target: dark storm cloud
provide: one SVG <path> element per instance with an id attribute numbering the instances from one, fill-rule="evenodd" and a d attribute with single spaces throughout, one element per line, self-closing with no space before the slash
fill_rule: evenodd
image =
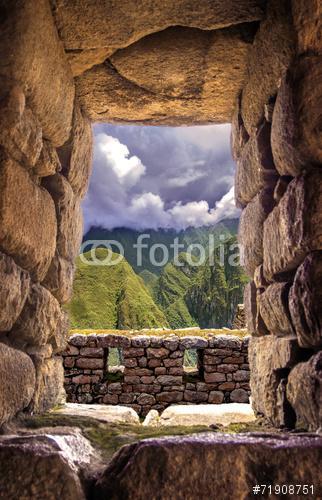
<path id="1" fill-rule="evenodd" d="M 124 226 L 141 229 L 163 227 L 183 228 L 192 225 L 211 224 L 221 219 L 239 215 L 233 204 L 233 194 L 234 164 L 231 158 L 229 141 L 230 125 L 221 125 L 173 128 L 169 127 L 151 127 L 98 125 L 94 127 L 95 139 L 94 166 L 88 195 L 84 203 L 85 230 L 92 225 L 99 225 L 109 228 Z"/>

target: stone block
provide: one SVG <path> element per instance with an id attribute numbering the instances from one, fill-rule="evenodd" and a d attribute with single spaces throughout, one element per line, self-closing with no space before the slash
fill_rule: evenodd
<path id="1" fill-rule="evenodd" d="M 60 352 L 64 350 L 66 346 L 66 340 L 68 332 L 68 324 L 66 314 L 62 311 L 58 302 L 47 289 L 38 284 L 33 284 L 30 288 L 29 293 L 22 311 L 10 334 L 11 340 L 19 345 L 27 344 L 33 346 L 42 346 L 49 343 L 54 347 L 54 350 Z"/>
<path id="2" fill-rule="evenodd" d="M 223 403 L 224 399 L 224 395 L 223 392 L 219 391 L 212 391 L 209 393 L 209 397 L 208 402 L 211 404 L 219 404 Z"/>
<path id="3" fill-rule="evenodd" d="M 208 346 L 208 340 L 204 338 L 196 336 L 187 336 L 185 337 L 181 337 L 180 340 L 180 348 L 188 349 L 192 349 L 207 348 Z"/>
<path id="4" fill-rule="evenodd" d="M 156 379 L 159 384 L 164 385 L 174 385 L 181 384 L 182 382 L 182 377 L 180 376 L 165 375 L 161 375 L 156 378 Z"/>
<path id="5" fill-rule="evenodd" d="M 260 265 L 263 261 L 263 228 L 264 222 L 274 206 L 273 194 L 271 190 L 263 189 L 260 193 L 259 192 L 246 207 L 241 214 L 238 234 L 238 239 L 242 249 L 242 263 L 248 275 L 252 277 L 254 274 L 256 267 Z"/>
<path id="6" fill-rule="evenodd" d="M 75 271 L 75 267 L 74 263 L 67 260 L 61 257 L 57 251 L 52 260 L 47 273 L 42 283 L 54 296 L 61 304 L 65 304 L 71 300 L 73 291 L 73 283 Z"/>
<path id="7" fill-rule="evenodd" d="M 235 107 L 232 117 L 231 124 L 231 148 L 233 159 L 237 162 L 239 159 L 246 144 L 249 139 L 249 135 L 245 127 L 242 119 L 240 107 L 241 101 L 241 96 L 238 96 Z"/>
<path id="8" fill-rule="evenodd" d="M 183 392 L 179 391 L 173 391 L 169 392 L 162 392 L 158 394 L 156 394 L 156 398 L 158 402 L 165 403 L 175 403 L 179 402 L 183 400 Z"/>
<path id="9" fill-rule="evenodd" d="M 205 392 L 200 392 L 188 390 L 185 390 L 184 393 L 184 401 L 190 402 L 193 403 L 199 403 L 206 402 L 208 399 L 208 394 Z"/>
<path id="10" fill-rule="evenodd" d="M 252 134 L 264 116 L 264 107 L 277 92 L 279 81 L 289 66 L 295 54 L 295 37 L 290 6 L 287 0 L 269 0 L 267 3 L 267 15 L 265 20 L 261 23 L 254 40 L 248 63 L 246 81 L 243 91 L 242 98 L 242 117 L 246 128 L 249 134 Z"/>
<path id="11" fill-rule="evenodd" d="M 56 357 L 36 363 L 36 388 L 30 406 L 30 410 L 34 413 L 44 413 L 56 405 L 65 401 L 64 380 L 64 370 L 62 360 L 60 357 Z"/>
<path id="12" fill-rule="evenodd" d="M 98 347 L 107 348 L 107 347 L 118 348 L 118 347 L 122 348 L 126 348 L 130 347 L 130 343 L 131 343 L 130 339 L 124 336 L 120 335 L 115 335 L 111 334 L 107 335 L 102 334 L 98 334 L 97 337 L 97 343 Z M 123 353 L 124 357 L 131 357 L 131 353 L 128 349 L 124 349 Z M 137 355 L 133 356 L 134 357 Z"/>
<path id="13" fill-rule="evenodd" d="M 134 347 L 139 347 L 144 348 L 149 347 L 150 343 L 150 338 L 147 336 L 140 336 L 132 338 L 131 339 L 131 346 Z"/>
<path id="14" fill-rule="evenodd" d="M 322 134 L 320 130 L 320 125 L 322 117 L 322 92 L 320 83 L 322 76 L 322 53 L 320 56 L 308 55 L 295 60 L 283 80 L 279 89 L 273 115 L 272 132 L 272 148 L 275 165 L 281 175 L 289 175 L 296 176 L 314 164 L 320 165 L 322 161 Z"/>
<path id="15" fill-rule="evenodd" d="M 289 283 L 273 283 L 262 293 L 257 296 L 257 300 L 259 313 L 265 324 L 269 332 L 278 335 L 276 336 L 289 335 L 293 334 L 293 327 L 290 316 L 288 304 L 288 300 L 290 285 Z"/>
<path id="16" fill-rule="evenodd" d="M 43 142 L 43 146 L 41 150 L 39 158 L 33 169 L 33 171 L 37 176 L 42 177 L 52 176 L 61 171 L 61 164 L 56 150 L 53 146 L 50 141 L 44 140 Z"/>
<path id="17" fill-rule="evenodd" d="M 0 49 L 0 74 L 19 83 L 26 95 L 29 105 L 40 121 L 44 137 L 52 141 L 54 145 L 58 146 L 64 143 L 68 138 L 70 133 L 74 98 L 74 84 L 71 71 L 62 44 L 59 39 L 52 15 L 49 2 L 45 0 L 38 0 L 36 10 L 33 0 L 14 0 L 4 8 Z"/>
<path id="18" fill-rule="evenodd" d="M 219 373 L 215 372 L 213 373 L 205 373 L 204 375 L 204 379 L 206 383 L 215 383 L 222 382 L 226 381 L 226 375 L 223 373 Z"/>
<path id="19" fill-rule="evenodd" d="M 19 316 L 22 310 L 28 295 L 30 284 L 30 278 L 28 273 L 15 264 L 14 260 L 8 256 L 0 252 L 0 280 L 1 284 L 0 293 L 0 331 L 9 331 Z"/>
<path id="20" fill-rule="evenodd" d="M 130 348 L 124 348 L 123 350 L 123 354 L 124 358 L 130 357 L 131 358 L 144 356 L 145 355 L 145 351 L 144 348 L 134 348 L 128 347 Z"/>
<path id="21" fill-rule="evenodd" d="M 294 413 L 290 405 L 287 400 L 283 386 L 283 380 L 290 369 L 301 359 L 301 355 L 296 338 L 287 338 L 289 337 L 278 338 L 272 335 L 251 339 L 249 345 L 250 383 L 252 398 L 252 405 L 256 414 L 264 415 L 275 427 L 292 427 L 294 424 Z"/>
<path id="22" fill-rule="evenodd" d="M 297 424 L 306 428 L 306 429 L 315 431 L 322 426 L 322 353 L 321 351 L 313 356 L 309 361 L 297 364 L 291 371 L 288 378 L 287 391 L 287 397 L 296 414 Z"/>
<path id="23" fill-rule="evenodd" d="M 39 121 L 29 108 L 25 106 L 25 96 L 20 86 L 10 86 L 10 83 L 0 77 L 1 88 L 0 109 L 0 144 L 6 151 L 10 157 L 27 168 L 34 167 L 40 155 L 43 146 L 42 137 L 42 130 Z"/>
<path id="24" fill-rule="evenodd" d="M 62 166 L 63 174 L 67 179 L 77 197 L 83 198 L 87 190 L 92 168 L 93 154 L 93 137 L 91 123 L 83 114 L 77 102 L 74 107 L 72 131 L 68 140 L 63 146 L 58 149 L 58 153 Z"/>
<path id="25" fill-rule="evenodd" d="M 289 305 L 292 321 L 300 346 L 309 348 L 312 347 L 321 347 L 322 343 L 322 310 L 321 306 L 322 300 L 322 251 L 310 253 L 298 269 L 295 276 L 294 282 L 290 291 L 289 300 Z"/>
<path id="26" fill-rule="evenodd" d="M 161 347 L 159 348 L 147 348 L 147 358 L 149 359 L 153 358 L 157 359 L 161 359 L 166 358 L 169 354 L 169 350 L 165 348 Z"/>
<path id="27" fill-rule="evenodd" d="M 78 358 L 76 362 L 76 366 L 79 368 L 92 369 L 90 370 L 96 369 L 100 369 L 104 368 L 104 362 L 103 358 L 87 358 L 83 357 L 85 358 Z"/>
<path id="28" fill-rule="evenodd" d="M 300 53 L 311 52 L 321 53 L 322 49 L 322 23 L 321 4 L 319 0 L 312 0 L 308 2 L 307 0 L 292 0 L 292 13 L 293 21 L 297 35 L 298 49 Z"/>
<path id="29" fill-rule="evenodd" d="M 137 403 L 141 405 L 152 405 L 156 403 L 155 397 L 153 396 L 154 395 L 141 393 L 138 397 L 137 399 Z"/>
<path id="30" fill-rule="evenodd" d="M 0 426 L 16 415 L 20 411 L 24 410 L 29 404 L 34 392 L 36 379 L 34 366 L 29 356 L 22 352 L 12 348 L 0 342 L 0 377 L 1 381 L 0 400 Z"/>
<path id="31" fill-rule="evenodd" d="M 296 178 L 289 184 L 286 192 L 279 203 L 269 215 L 264 224 L 264 235 L 263 239 L 264 255 L 264 274 L 267 279 L 272 281 L 281 274 L 293 271 L 304 259 L 308 252 L 322 248 L 322 173 L 317 170 L 302 175 Z"/>
<path id="32" fill-rule="evenodd" d="M 237 165 L 235 177 L 235 193 L 236 205 L 243 209 L 264 187 L 272 188 L 275 186 L 278 175 L 275 168 L 273 160 L 270 142 L 271 126 L 265 119 L 259 126 L 254 135 L 250 137 L 241 154 L 237 161 Z"/>
<path id="33" fill-rule="evenodd" d="M 0 242 L 1 248 L 15 259 L 16 263 L 31 273 L 35 280 L 43 279 L 48 269 L 55 252 L 57 227 L 54 203 L 48 192 L 34 183 L 26 170 L 7 157 L 4 152 L 0 150 L 0 189 L 1 193 L 0 208 Z"/>
<path id="34" fill-rule="evenodd" d="M 84 347 L 80 349 L 80 356 L 86 357 L 99 358 L 103 358 L 104 354 L 104 352 L 103 348 L 95 347 Z"/>
<path id="35" fill-rule="evenodd" d="M 55 203 L 58 227 L 57 236 L 57 250 L 60 256 L 72 262 L 78 254 L 82 238 L 83 227 L 82 214 L 79 199 L 74 195 L 70 185 L 63 175 L 58 174 L 48 177 L 43 180 L 44 187 L 49 191 L 53 198 Z"/>

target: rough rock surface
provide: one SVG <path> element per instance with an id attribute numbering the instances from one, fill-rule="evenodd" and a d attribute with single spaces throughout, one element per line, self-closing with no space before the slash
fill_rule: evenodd
<path id="1" fill-rule="evenodd" d="M 235 197 L 237 206 L 244 207 L 248 204 L 263 187 L 272 187 L 276 184 L 277 176 L 272 156 L 270 144 L 271 125 L 265 120 L 260 125 L 255 135 L 250 138 L 244 147 L 237 162 L 237 166 L 235 178 Z"/>
<path id="2" fill-rule="evenodd" d="M 12 256 L 18 265 L 31 272 L 36 279 L 42 279 L 45 275 L 55 251 L 57 226 L 54 203 L 48 192 L 34 183 L 25 169 L 7 157 L 4 153 L 0 150 L 0 189 L 1 193 L 0 206 L 0 244 L 3 250 Z"/>
<path id="3" fill-rule="evenodd" d="M 92 129 L 90 121 L 84 116 L 78 104 L 76 102 L 74 109 L 72 131 L 69 139 L 62 147 L 58 149 L 58 153 L 62 166 L 62 172 L 69 182 L 76 196 L 82 198 L 85 194 L 87 190 L 92 167 L 93 139 Z"/>
<path id="4" fill-rule="evenodd" d="M 78 473 L 79 466 L 88 467 L 90 460 L 90 456 L 93 451 L 88 441 L 80 435 L 44 435 L 16 436 L 5 436 L 0 439 L 0 489 L 2 497 L 10 500 L 26 498 L 40 498 L 46 500 L 58 499 L 65 500 L 85 500 L 85 495 Z"/>
<path id="5" fill-rule="evenodd" d="M 12 80 L 20 83 L 29 101 L 31 107 L 37 116 L 41 124 L 44 137 L 52 141 L 55 146 L 63 144 L 68 138 L 70 131 L 74 97 L 74 85 L 70 68 L 61 43 L 59 39 L 51 12 L 49 2 L 45 0 L 37 0 L 37 10 L 33 0 L 15 0 L 3 5 L 1 27 L 2 33 L 0 47 L 0 74 Z"/>
<path id="6" fill-rule="evenodd" d="M 65 348 L 67 331 L 63 331 L 63 315 L 59 303 L 47 289 L 38 284 L 33 284 L 30 289 L 28 296 L 20 316 L 14 326 L 10 338 L 14 341 L 24 344 L 41 346 L 51 342 L 54 347 L 60 351 Z"/>
<path id="7" fill-rule="evenodd" d="M 140 423 L 139 417 L 135 411 L 131 408 L 119 406 L 81 404 L 67 403 L 58 409 L 54 410 L 54 413 L 66 415 L 73 415 L 81 417 L 90 417 L 103 422 L 110 423 L 115 423 L 138 424 Z"/>
<path id="8" fill-rule="evenodd" d="M 315 484 L 315 495 L 320 496 L 320 487 L 317 483 L 317 479 L 320 475 L 320 464 L 322 457 L 322 439 L 318 436 L 293 436 L 285 435 L 269 436 L 218 434 L 204 434 L 198 435 L 151 439 L 123 447 L 115 456 L 106 470 L 101 474 L 95 486 L 94 500 L 129 498 L 140 500 L 148 498 L 165 498 L 183 500 L 192 500 L 197 497 L 208 498 L 245 498 L 245 495 L 251 496 L 252 487 L 256 484 L 267 484 L 267 477 L 271 484 L 293 484 L 294 477 L 301 477 L 301 484 Z M 232 471 L 234 471 L 234 479 L 232 482 Z"/>
<path id="9" fill-rule="evenodd" d="M 290 373 L 288 379 L 287 392 L 287 396 L 296 414 L 298 424 L 310 430 L 316 430 L 322 426 L 322 350 L 306 362 L 300 363 L 293 368 Z"/>
<path id="10" fill-rule="evenodd" d="M 22 310 L 28 294 L 30 283 L 30 278 L 28 273 L 15 264 L 14 260 L 2 253 L 0 253 L 0 280 L 1 284 L 0 293 L 0 331 L 9 331 L 20 314 Z"/>
<path id="11" fill-rule="evenodd" d="M 280 273 L 291 271 L 299 265 L 309 251 L 321 249 L 322 243 L 322 174 L 319 170 L 296 177 L 289 185 L 286 192 L 279 203 L 269 215 L 264 224 L 264 236 L 263 240 L 264 254 L 264 273 L 266 278 L 271 280 Z"/>
<path id="12" fill-rule="evenodd" d="M 320 53 L 322 52 L 322 8 L 320 0 L 312 0 L 309 2 L 306 0 L 292 0 L 292 13 L 294 25 L 296 29 L 297 35 L 298 47 L 301 54 L 310 51 Z"/>
<path id="13" fill-rule="evenodd" d="M 317 251 L 309 254 L 298 269 L 295 276 L 294 282 L 290 291 L 289 304 L 292 321 L 299 343 L 303 347 L 320 347 L 322 344 L 322 310 L 321 306 L 322 300 L 322 291 L 321 287 L 322 279 L 322 251 Z"/>
<path id="14" fill-rule="evenodd" d="M 217 122 L 226 122 L 231 120 L 235 101 L 244 81 L 246 61 L 253 37 L 253 28 L 245 25 L 214 31 L 204 31 L 179 27 L 173 28 L 148 36 L 127 48 L 116 52 L 110 60 L 103 64 L 95 67 L 77 78 L 77 93 L 85 113 L 94 121 L 152 124 L 183 124 Z M 227 60 L 227 50 L 231 56 Z"/>
<path id="15" fill-rule="evenodd" d="M 1 382 L 0 399 L 0 426 L 14 416 L 17 412 L 26 408 L 30 402 L 33 395 L 35 384 L 35 371 L 34 366 L 29 356 L 22 352 L 12 348 L 0 342 L 0 378 Z"/>
<path id="16" fill-rule="evenodd" d="M 185 426 L 202 425 L 213 425 L 218 424 L 226 426 L 235 423 L 251 422 L 255 420 L 255 416 L 250 404 L 236 403 L 230 403 L 228 404 L 217 404 L 213 405 L 209 404 L 205 405 L 173 405 L 165 409 L 158 420 L 158 425 L 163 426 L 172 426 L 181 425 Z"/>
<path id="17" fill-rule="evenodd" d="M 275 427 L 288 427 L 294 425 L 295 415 L 286 397 L 285 390 L 285 378 L 289 369 L 295 365 L 300 359 L 300 354 L 296 338 L 287 338 L 289 337 L 278 338 L 272 335 L 268 335 L 260 338 L 252 338 L 249 343 L 249 359 L 251 370 L 250 375 L 250 382 L 252 397 L 252 405 L 256 414 L 264 415 Z"/>
<path id="18" fill-rule="evenodd" d="M 238 240 L 242 247 L 243 265 L 248 275 L 253 276 L 255 270 L 263 261 L 263 225 L 265 220 L 273 207 L 273 197 L 271 191 L 264 188 L 260 193 L 258 193 L 242 212 L 240 219 L 238 234 Z"/>
<path id="19" fill-rule="evenodd" d="M 258 125 L 263 118 L 265 106 L 276 93 L 281 78 L 288 67 L 295 53 L 295 35 L 293 28 L 290 5 L 288 0 L 269 0 L 267 3 L 267 14 L 266 19 L 262 22 L 254 40 L 253 49 L 249 61 L 247 71 L 247 81 L 243 90 L 242 99 L 242 117 L 246 128 L 249 134 L 255 131 Z"/>
<path id="20" fill-rule="evenodd" d="M 35 413 L 43 413 L 47 411 L 57 404 L 64 402 L 65 398 L 65 393 L 63 385 L 64 381 L 64 372 L 62 363 L 62 359 L 58 357 L 46 359 L 34 359 L 36 370 L 36 385 L 34 394 L 29 408 Z"/>
<path id="21" fill-rule="evenodd" d="M 61 257 L 57 251 L 50 265 L 47 273 L 42 283 L 42 285 L 46 287 L 61 304 L 64 304 L 70 300 L 72 296 L 73 290 L 73 283 L 75 267 L 74 263 L 71 262 Z"/>
<path id="22" fill-rule="evenodd" d="M 128 0 L 118 3 L 108 0 L 98 3 L 91 0 L 68 2 L 57 0 L 53 7 L 54 14 L 60 35 L 63 41 L 75 75 L 77 75 L 96 64 L 101 63 L 118 49 L 127 47 L 142 38 L 153 33 L 162 31 L 172 26 L 184 26 L 206 30 L 211 30 L 223 28 L 236 24 L 261 20 L 264 15 L 264 2 L 260 0 L 241 0 L 237 4 L 231 0 L 227 2 L 202 0 L 197 3 L 192 3 L 188 0 L 179 0 L 174 3 L 170 0 L 165 0 L 161 3 L 154 0 Z"/>
<path id="23" fill-rule="evenodd" d="M 259 313 L 265 324 L 269 332 L 278 336 L 293 334 L 293 329 L 288 306 L 288 297 L 290 284 L 286 283 L 272 283 L 263 293 L 259 294 L 257 299 L 259 311 Z"/>

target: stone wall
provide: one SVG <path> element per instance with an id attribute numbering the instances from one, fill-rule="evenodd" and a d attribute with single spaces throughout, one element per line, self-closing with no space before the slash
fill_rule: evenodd
<path id="1" fill-rule="evenodd" d="M 172 404 L 248 402 L 249 398 L 249 369 L 247 353 L 249 337 L 242 339 L 235 336 L 225 335 L 206 338 L 189 336 L 179 337 L 174 334 L 166 337 L 153 337 L 141 335 L 134 337 L 119 335 L 88 335 L 74 334 L 69 339 L 67 348 L 64 354 L 65 386 L 68 402 L 118 404 L 132 407 L 141 415 L 146 415 L 150 409 L 162 410 Z M 110 348 L 120 348 L 123 369 L 117 373 L 109 365 L 109 352 Z M 184 369 L 184 352 L 188 349 L 196 349 L 198 362 L 195 371 Z"/>
<path id="2" fill-rule="evenodd" d="M 75 258 L 82 238 L 82 218 L 80 203 L 86 191 L 92 163 L 92 137 L 91 124 L 79 107 L 72 73 L 55 25 L 48 0 L 1 2 L 0 79 L 0 320 L 0 425 L 22 410 L 41 412 L 50 408 L 64 395 L 62 358 L 58 354 L 65 348 L 68 329 L 68 318 L 60 307 L 71 298 Z"/>
<path id="3" fill-rule="evenodd" d="M 276 427 L 297 425 L 316 430 L 322 423 L 321 405 L 322 401 L 322 309 L 321 305 L 322 275 L 322 127 L 322 70 L 321 7 L 318 1 L 307 2 L 300 0 L 289 2 L 271 0 L 267 6 L 267 17 L 256 34 L 251 55 L 248 62 L 248 79 L 237 101 L 232 124 L 232 150 L 237 163 L 235 192 L 237 205 L 243 209 L 240 222 L 239 239 L 244 248 L 244 265 L 251 279 L 245 290 L 245 305 L 248 329 L 252 335 L 249 351 L 253 408 L 259 414 L 265 415 Z"/>

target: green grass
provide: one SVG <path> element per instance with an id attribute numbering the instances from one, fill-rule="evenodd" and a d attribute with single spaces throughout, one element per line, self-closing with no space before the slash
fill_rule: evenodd
<path id="1" fill-rule="evenodd" d="M 137 328 L 146 328 L 167 326 L 168 324 L 163 313 L 153 300 L 140 277 L 136 275 L 130 265 L 124 259 L 116 265 L 111 266 L 89 265 L 84 263 L 79 256 L 76 263 L 76 271 L 73 296 L 71 303 L 67 306 L 71 319 L 72 328 L 97 328 L 101 329 L 116 328 L 122 329 Z M 101 261 L 108 255 L 108 249 L 96 249 L 96 255 Z M 87 260 L 90 260 L 90 252 L 85 254 Z M 112 260 L 120 256 L 113 254 Z"/>

